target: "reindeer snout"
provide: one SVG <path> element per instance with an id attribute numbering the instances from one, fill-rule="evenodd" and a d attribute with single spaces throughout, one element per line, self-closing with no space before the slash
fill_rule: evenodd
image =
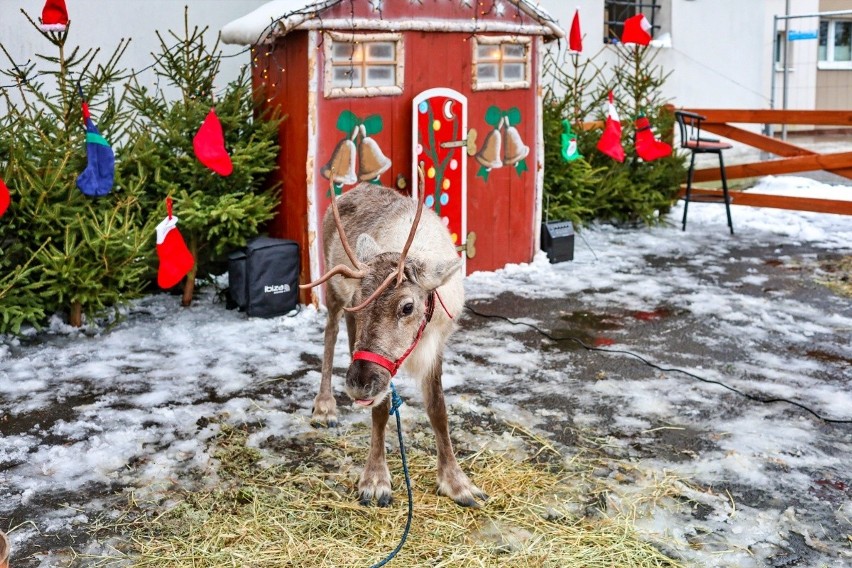
<path id="1" fill-rule="evenodd" d="M 356 360 L 351 363 L 347 372 L 345 383 L 347 394 L 354 400 L 361 403 L 374 400 L 386 394 L 390 380 L 390 373 L 378 364 L 363 360 Z"/>

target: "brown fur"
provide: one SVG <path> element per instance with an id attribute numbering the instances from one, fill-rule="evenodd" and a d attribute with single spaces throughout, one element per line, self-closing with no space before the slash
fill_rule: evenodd
<path id="1" fill-rule="evenodd" d="M 341 316 L 345 313 L 350 351 L 364 350 L 376 353 L 392 361 L 397 360 L 411 345 L 424 318 L 427 294 L 437 288 L 445 304 L 458 315 L 464 305 L 458 256 L 441 221 L 429 210 L 424 211 L 411 249 L 405 262 L 405 278 L 398 287 L 392 285 L 362 310 L 355 313 L 344 312 L 344 307 L 357 305 L 371 294 L 397 266 L 404 241 L 414 219 L 415 203 L 391 189 L 362 184 L 338 199 L 338 209 L 349 243 L 357 243 L 358 266 L 354 266 L 343 252 L 331 211 L 327 212 L 322 223 L 327 267 L 345 264 L 365 273 L 360 281 L 335 276 L 326 283 L 326 303 L 328 311 L 320 388 L 314 402 L 313 419 L 320 424 L 337 425 L 337 410 L 331 387 L 334 348 Z M 455 324 L 437 305 L 432 321 L 426 328 L 421 341 L 406 362 L 406 370 L 420 380 L 427 413 L 436 436 L 438 455 L 438 490 L 462 505 L 475 506 L 488 497 L 472 483 L 460 468 L 454 456 L 441 380 L 443 347 Z M 388 420 L 390 373 L 379 364 L 357 359 L 348 367 L 345 383 L 346 392 L 354 400 L 372 401 L 372 429 L 370 451 L 359 485 L 359 499 L 362 504 L 376 503 L 384 507 L 393 499 L 385 452 L 385 433 Z M 411 314 L 405 314 L 406 307 L 411 307 Z"/>

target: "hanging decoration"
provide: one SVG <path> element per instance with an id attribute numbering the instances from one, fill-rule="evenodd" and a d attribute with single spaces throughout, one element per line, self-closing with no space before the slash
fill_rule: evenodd
<path id="1" fill-rule="evenodd" d="M 564 130 L 560 137 L 561 139 L 561 156 L 567 163 L 584 157 L 578 152 L 578 143 L 576 134 L 572 130 L 570 123 L 567 119 L 562 121 L 563 129 Z"/>
<path id="2" fill-rule="evenodd" d="M 230 155 L 226 151 L 222 125 L 213 107 L 208 114 L 193 139 L 193 146 L 196 157 L 205 166 L 221 176 L 225 177 L 230 175 L 233 170 L 233 166 Z"/>
<path id="3" fill-rule="evenodd" d="M 621 141 L 622 129 L 620 120 L 613 102 L 614 98 L 611 90 L 608 97 L 608 110 L 603 133 L 597 145 L 598 150 L 619 162 L 623 162 L 625 158 L 625 153 Z"/>
<path id="4" fill-rule="evenodd" d="M 341 195 L 343 185 L 355 184 L 358 180 L 379 184 L 380 176 L 391 168 L 392 162 L 382 151 L 379 145 L 371 136 L 382 131 L 383 121 L 381 115 L 370 115 L 362 120 L 351 111 L 345 110 L 339 115 L 336 126 L 339 131 L 343 132 L 346 136 L 338 142 L 328 161 L 320 170 L 322 176 L 332 181 L 336 195 Z M 330 179 L 334 171 L 334 180 Z M 356 156 L 358 168 L 356 172 Z"/>
<path id="5" fill-rule="evenodd" d="M 529 155 L 530 147 L 524 144 L 516 127 L 522 119 L 520 110 L 515 106 L 505 111 L 493 105 L 486 110 L 485 122 L 494 128 L 487 133 L 483 145 L 474 157 L 481 167 L 476 175 L 487 181 L 490 171 L 504 165 L 513 166 L 519 175 L 528 170 L 525 158 Z M 505 125 L 506 144 L 505 151 L 501 156 L 502 138 L 502 131 Z"/>
<path id="6" fill-rule="evenodd" d="M 64 0 L 47 0 L 43 8 L 42 14 L 39 27 L 41 30 L 46 32 L 50 31 L 63 32 L 68 28 L 69 20 L 66 6 Z"/>
<path id="7" fill-rule="evenodd" d="M 172 197 L 166 197 L 167 216 L 156 226 L 157 244 L 157 254 L 159 261 L 159 266 L 157 280 L 158 285 L 164 289 L 171 288 L 179 283 L 189 272 L 195 263 L 194 259 L 177 227 L 178 218 L 172 213 Z"/>
<path id="8" fill-rule="evenodd" d="M 636 151 L 640 158 L 647 162 L 670 156 L 672 153 L 672 146 L 655 138 L 649 121 L 643 112 L 635 121 L 636 133 Z"/>
<path id="9" fill-rule="evenodd" d="M 626 44 L 649 45 L 651 40 L 651 26 L 644 14 L 638 14 L 624 21 L 621 43 Z"/>
<path id="10" fill-rule="evenodd" d="M 569 36 L 569 50 L 573 52 L 580 53 L 582 52 L 582 36 L 580 27 L 579 8 L 577 8 L 574 15 L 571 26 Z"/>
<path id="11" fill-rule="evenodd" d="M 89 107 L 84 97 L 81 87 L 78 83 L 78 92 L 82 101 L 82 113 L 86 130 L 86 142 L 87 166 L 81 174 L 77 177 L 76 184 L 83 194 L 90 197 L 101 197 L 107 195 L 113 187 L 115 172 L 115 158 L 114 153 L 108 142 L 101 134 L 91 118 Z"/>
<path id="12" fill-rule="evenodd" d="M 5 213 L 9 207 L 11 202 L 11 198 L 9 190 L 4 181 L 0 178 L 0 217 L 2 217 Z"/>

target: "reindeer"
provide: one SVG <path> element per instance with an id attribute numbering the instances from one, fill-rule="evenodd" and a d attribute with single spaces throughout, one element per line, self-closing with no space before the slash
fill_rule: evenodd
<path id="1" fill-rule="evenodd" d="M 324 336 L 324 351 L 319 391 L 314 400 L 313 419 L 317 424 L 337 425 L 337 405 L 331 390 L 334 348 L 342 314 L 345 318 L 352 360 L 345 377 L 345 390 L 355 405 L 372 410 L 372 429 L 369 455 L 358 485 L 360 503 L 368 507 L 375 498 L 377 506 L 386 507 L 392 502 L 391 480 L 385 453 L 385 434 L 390 408 L 390 381 L 400 366 L 420 382 L 426 410 L 436 437 L 438 493 L 450 497 L 461 506 L 477 506 L 489 497 L 474 485 L 458 465 L 451 442 L 442 384 L 443 349 L 455 326 L 454 317 L 461 313 L 464 301 L 460 259 L 444 225 L 432 210 L 423 211 L 422 198 L 417 204 L 394 190 L 373 184 L 361 184 L 337 199 L 332 187 L 330 210 L 324 215 L 322 232 L 327 273 L 317 280 L 300 287 L 307 289 L 325 282 L 328 315 Z M 354 253 L 346 234 L 357 236 Z"/>

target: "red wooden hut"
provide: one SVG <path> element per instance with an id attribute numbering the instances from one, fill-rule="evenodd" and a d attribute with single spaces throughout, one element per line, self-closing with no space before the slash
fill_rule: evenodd
<path id="1" fill-rule="evenodd" d="M 466 272 L 497 269 L 509 263 L 529 262 L 538 249 L 543 173 L 543 148 L 541 126 L 541 63 L 543 44 L 565 35 L 555 20 L 530 0 L 274 0 L 222 29 L 224 42 L 252 45 L 254 91 L 270 105 L 280 107 L 287 116 L 280 129 L 279 179 L 282 185 L 281 209 L 269 232 L 274 236 L 299 241 L 302 252 L 301 282 L 319 278 L 323 261 L 319 227 L 330 196 L 330 175 L 338 192 L 363 181 L 380 183 L 425 200 L 442 218 L 466 261 Z M 422 164 L 426 173 L 425 192 L 417 196 L 417 164 Z"/>

